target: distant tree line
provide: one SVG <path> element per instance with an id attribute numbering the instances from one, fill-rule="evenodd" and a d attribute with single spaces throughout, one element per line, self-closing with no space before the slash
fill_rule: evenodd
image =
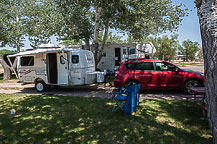
<path id="1" fill-rule="evenodd" d="M 199 43 L 198 42 L 194 42 L 190 40 L 186 40 L 182 42 L 182 45 L 180 45 L 178 40 L 178 36 L 177 34 L 173 34 L 169 39 L 169 37 L 165 35 L 161 37 L 150 37 L 145 40 L 148 41 L 152 42 L 156 49 L 156 52 L 154 56 L 155 57 L 159 59 L 168 61 L 173 60 L 178 56 L 180 55 L 183 61 L 194 61 L 196 58 L 196 56 L 202 58 L 202 54 Z"/>

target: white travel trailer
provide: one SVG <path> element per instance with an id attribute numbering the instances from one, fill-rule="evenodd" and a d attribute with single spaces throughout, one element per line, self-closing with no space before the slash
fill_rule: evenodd
<path id="1" fill-rule="evenodd" d="M 58 47 L 45 47 L 37 49 L 23 52 L 8 56 L 9 62 L 11 57 L 17 57 L 18 61 L 17 62 L 17 76 L 21 82 L 26 84 L 29 83 L 34 83 L 37 91 L 41 92 L 45 91 L 51 85 L 63 86 L 82 85 L 91 84 L 97 82 L 103 82 L 104 76 L 102 72 L 95 72 L 95 63 L 93 54 L 91 51 L 79 49 L 73 49 L 65 47 L 62 48 Z"/>
<path id="2" fill-rule="evenodd" d="M 97 69 L 100 71 L 108 70 L 113 71 L 117 69 L 119 66 L 121 61 L 122 62 L 126 61 L 129 59 L 142 58 L 146 58 L 147 54 L 151 58 L 156 51 L 156 50 L 154 46 L 151 42 L 144 42 L 142 43 L 115 43 L 105 44 L 104 48 L 102 53 L 103 55 L 97 66 Z"/>

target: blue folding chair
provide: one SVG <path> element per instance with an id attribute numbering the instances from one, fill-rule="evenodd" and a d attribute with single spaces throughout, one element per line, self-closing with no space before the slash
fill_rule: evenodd
<path id="1" fill-rule="evenodd" d="M 132 84 L 134 85 L 130 85 L 128 88 L 128 94 L 126 99 L 126 103 L 124 104 L 123 111 L 128 114 L 131 114 L 136 111 L 139 104 L 139 98 L 140 86 L 142 85 L 138 84 Z"/>
<path id="2" fill-rule="evenodd" d="M 116 92 L 110 93 L 112 96 L 112 98 L 115 102 L 115 104 L 112 111 L 114 112 L 115 111 L 119 109 L 123 110 L 123 107 L 127 97 L 127 93 L 128 95 L 127 89 L 123 88 L 121 88 L 120 92 Z"/>
<path id="3" fill-rule="evenodd" d="M 114 112 L 115 111 L 120 108 L 120 109 L 124 111 L 125 113 L 130 114 L 136 111 L 139 104 L 139 96 L 140 86 L 142 85 L 138 84 L 132 84 L 134 85 L 130 85 L 127 89 L 121 88 L 122 92 L 118 92 L 110 93 L 112 95 L 112 99 L 116 100 L 115 101 L 115 106 L 114 106 L 112 111 Z"/>

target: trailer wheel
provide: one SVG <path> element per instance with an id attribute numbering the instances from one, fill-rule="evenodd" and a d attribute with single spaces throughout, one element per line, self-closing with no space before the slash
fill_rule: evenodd
<path id="1" fill-rule="evenodd" d="M 43 92 L 47 90 L 47 86 L 44 81 L 40 80 L 35 83 L 35 87 L 36 91 L 41 92 Z"/>

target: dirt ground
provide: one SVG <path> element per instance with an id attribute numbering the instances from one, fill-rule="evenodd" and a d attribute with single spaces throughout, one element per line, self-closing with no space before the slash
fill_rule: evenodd
<path id="1" fill-rule="evenodd" d="M 57 89 L 53 87 L 50 88 L 49 91 L 41 93 L 36 92 L 33 84 L 25 85 L 20 84 L 22 83 L 17 83 L 14 81 L 10 82 L 8 82 L 0 83 L 0 93 L 15 94 L 30 94 L 49 95 L 53 95 L 72 96 L 76 96 L 91 97 L 110 98 L 112 97 L 110 93 L 116 91 L 115 87 L 104 86 L 104 84 L 96 84 L 85 86 L 77 86 L 65 88 L 59 88 Z M 141 91 L 141 98 L 146 99 L 184 99 L 180 96 L 184 93 L 183 91 L 169 90 L 149 90 L 147 91 Z M 203 72 L 203 67 L 192 66 L 188 66 L 186 67 L 180 67 L 183 69 L 193 70 Z M 1 74 L 3 69 L 0 66 L 0 72 Z"/>
<path id="2" fill-rule="evenodd" d="M 113 96 L 109 93 L 117 91 L 114 87 L 106 86 L 103 84 L 95 84 L 84 86 L 63 87 L 55 88 L 57 87 L 52 87 L 46 92 L 40 93 L 35 90 L 33 84 L 25 85 L 23 85 L 19 83 L 0 83 L 0 93 L 15 94 L 29 94 L 48 95 L 53 95 L 70 96 L 74 96 L 93 97 L 106 98 L 110 98 Z M 180 96 L 184 93 L 182 91 L 162 90 L 150 90 L 146 91 L 141 91 L 141 93 L 140 98 L 145 99 L 184 99 Z"/>

